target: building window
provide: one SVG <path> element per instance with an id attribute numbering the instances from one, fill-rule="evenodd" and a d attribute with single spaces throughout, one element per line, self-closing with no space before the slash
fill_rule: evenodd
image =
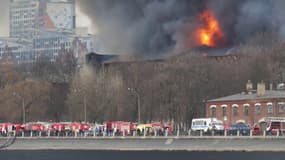
<path id="1" fill-rule="evenodd" d="M 222 105 L 222 114 L 224 117 L 227 116 L 227 105 Z"/>
<path id="2" fill-rule="evenodd" d="M 212 107 L 211 110 L 211 117 L 216 117 L 216 107 Z"/>
<path id="3" fill-rule="evenodd" d="M 233 115 L 236 116 L 238 115 L 238 107 L 233 107 Z"/>
<path id="4" fill-rule="evenodd" d="M 210 116 L 212 117 L 216 117 L 216 105 L 211 105 L 210 108 Z"/>
<path id="5" fill-rule="evenodd" d="M 273 112 L 273 104 L 271 103 L 267 103 L 267 110 L 268 114 L 272 114 Z"/>
<path id="6" fill-rule="evenodd" d="M 280 102 L 279 104 L 278 102 L 278 109 L 279 113 L 284 113 L 284 102 Z"/>
<path id="7" fill-rule="evenodd" d="M 244 115 L 247 116 L 249 115 L 249 104 L 245 104 L 247 105 L 244 105 Z"/>
<path id="8" fill-rule="evenodd" d="M 232 106 L 233 108 L 233 116 L 238 116 L 238 105 L 234 105 Z"/>
<path id="9" fill-rule="evenodd" d="M 255 112 L 257 115 L 261 113 L 261 105 L 262 104 L 258 103 L 256 104 L 255 105 Z"/>

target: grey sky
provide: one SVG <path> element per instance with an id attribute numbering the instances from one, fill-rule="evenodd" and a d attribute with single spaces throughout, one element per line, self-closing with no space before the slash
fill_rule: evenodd
<path id="1" fill-rule="evenodd" d="M 7 36 L 9 34 L 9 30 L 8 27 L 9 29 L 8 17 L 9 13 L 8 15 L 8 6 L 9 0 L 0 0 L 0 14 L 1 12 L 0 17 L 0 36 L 4 36 L 2 35 Z"/>

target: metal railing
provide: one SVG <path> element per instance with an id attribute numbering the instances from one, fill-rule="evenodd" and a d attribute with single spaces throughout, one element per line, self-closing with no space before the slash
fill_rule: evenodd
<path id="1" fill-rule="evenodd" d="M 269 132 L 264 131 L 260 133 L 256 133 L 252 130 L 244 132 L 239 130 L 233 131 L 228 130 L 226 131 L 212 131 L 208 132 L 198 131 L 187 130 L 189 131 L 181 130 L 177 130 L 173 132 L 169 132 L 168 130 L 162 131 L 156 131 L 152 132 L 146 131 L 142 132 L 130 131 L 119 132 L 105 131 L 98 131 L 94 130 L 84 131 L 73 131 L 69 130 L 57 131 L 48 130 L 46 131 L 20 131 L 16 133 L 15 131 L 8 133 L 4 133 L 0 132 L 0 138 L 2 137 L 12 139 L 17 137 L 22 138 L 20 137 L 24 138 L 49 137 L 60 137 L 64 138 L 71 137 L 69 138 L 100 137 L 155 137 L 209 137 L 263 137 L 284 137 L 285 139 L 285 132 L 277 132 L 276 134 L 272 134 Z M 1 145 L 0 143 L 0 147 L 1 149 Z"/>

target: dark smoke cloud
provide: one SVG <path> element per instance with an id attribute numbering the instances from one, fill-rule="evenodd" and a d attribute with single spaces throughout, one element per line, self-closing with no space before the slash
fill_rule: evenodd
<path id="1" fill-rule="evenodd" d="M 237 0 L 233 1 L 225 0 L 79 0 L 78 3 L 82 11 L 90 17 L 99 31 L 99 35 L 107 46 L 115 53 L 150 54 L 157 54 L 173 52 L 179 52 L 190 48 L 196 45 L 196 42 L 193 33 L 199 25 L 198 16 L 204 9 L 211 9 L 219 20 L 221 27 L 225 33 L 226 45 L 232 45 L 243 42 L 260 32 L 273 31 L 277 31 L 285 38 L 285 23 L 284 19 L 285 13 L 285 0 Z"/>
<path id="2" fill-rule="evenodd" d="M 278 32 L 281 38 L 285 37 L 285 0 L 191 0 L 78 0 L 77 3 L 83 12 L 87 14 L 93 21 L 94 25 L 99 31 L 99 35 L 102 39 L 104 44 L 115 53 L 148 54 L 157 54 L 173 52 L 180 52 L 196 45 L 195 39 L 192 34 L 199 25 L 198 16 L 203 10 L 208 8 L 214 11 L 221 24 L 228 45 L 238 44 L 247 40 L 259 32 L 272 31 Z M 8 5 L 9 0 L 0 0 L 0 35 L 9 35 Z"/>
<path id="3" fill-rule="evenodd" d="M 8 30 L 9 25 L 8 16 L 9 16 L 8 12 L 9 4 L 9 0 L 0 0 L 0 12 L 1 10 L 0 19 L 0 36 L 5 35 L 5 36 L 9 35 L 9 28 Z"/>
<path id="4" fill-rule="evenodd" d="M 281 39 L 285 39 L 285 23 L 284 19 L 285 13 L 284 6 L 285 8 L 285 0 L 239 0 L 237 1 L 219 0 L 216 1 L 212 1 L 208 7 L 214 11 L 220 22 L 225 32 L 227 41 L 231 44 L 235 44 L 245 42 L 254 36 L 258 33 L 269 32 L 277 32 Z"/>
<path id="5" fill-rule="evenodd" d="M 191 22 L 196 21 L 197 13 L 201 12 L 205 7 L 203 1 L 191 0 L 179 0 L 178 4 L 176 0 L 98 0 L 79 0 L 78 3 L 82 11 L 90 17 L 96 25 L 96 26 L 99 31 L 99 35 L 102 39 L 103 43 L 107 44 L 108 48 L 111 48 L 114 53 L 126 53 L 137 54 L 148 53 L 152 54 L 166 52 L 171 50 L 174 48 L 183 48 L 186 46 L 181 42 L 188 40 L 186 35 L 188 30 L 195 28 L 195 24 Z"/>

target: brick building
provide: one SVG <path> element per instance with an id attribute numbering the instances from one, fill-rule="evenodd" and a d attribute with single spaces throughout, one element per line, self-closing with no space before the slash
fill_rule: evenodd
<path id="1" fill-rule="evenodd" d="M 280 85 L 274 91 L 271 83 L 269 89 L 270 90 L 266 90 L 266 85 L 262 82 L 257 84 L 257 89 L 253 91 L 253 85 L 249 80 L 246 86 L 246 92 L 244 92 L 237 94 L 219 98 L 217 99 L 208 100 L 206 104 L 206 117 L 211 118 L 216 118 L 224 121 L 225 124 L 230 124 L 239 122 L 243 122 L 252 126 L 258 122 L 265 117 L 285 117 L 285 93 L 284 86 Z"/>

